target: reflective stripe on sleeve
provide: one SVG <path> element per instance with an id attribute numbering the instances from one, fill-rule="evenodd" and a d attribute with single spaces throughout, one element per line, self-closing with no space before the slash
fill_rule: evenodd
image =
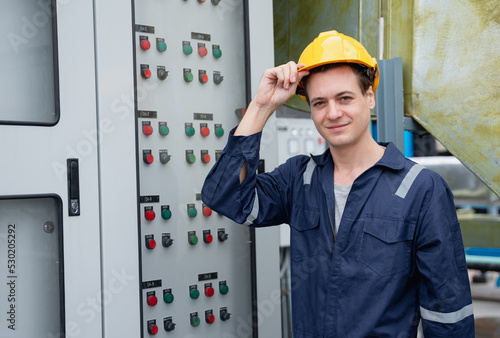
<path id="1" fill-rule="evenodd" d="M 256 190 L 255 188 L 254 201 L 252 210 L 245 223 L 246 224 L 248 225 L 253 223 L 258 216 L 259 212 L 259 200 L 257 192 L 257 188 Z"/>
<path id="2" fill-rule="evenodd" d="M 313 159 L 312 157 L 311 157 L 307 165 L 306 169 L 303 174 L 303 184 L 306 185 L 310 185 L 312 177 L 313 172 L 316 166 L 316 164 Z"/>
<path id="3" fill-rule="evenodd" d="M 469 316 L 473 315 L 473 306 L 474 305 L 470 304 L 457 311 L 448 313 L 444 313 L 428 310 L 422 307 L 420 309 L 421 317 L 425 320 L 446 324 L 451 324 L 456 323 L 464 319 Z"/>
<path id="4" fill-rule="evenodd" d="M 409 171 L 401 183 L 395 194 L 395 195 L 404 199 L 409 190 L 420 172 L 424 167 L 420 165 L 416 164 Z"/>

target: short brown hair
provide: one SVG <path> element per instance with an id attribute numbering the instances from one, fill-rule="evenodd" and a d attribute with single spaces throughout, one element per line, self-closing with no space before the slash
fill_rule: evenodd
<path id="1" fill-rule="evenodd" d="M 301 81 L 303 88 L 303 92 L 306 99 L 309 105 L 309 98 L 307 94 L 307 82 L 309 75 L 314 73 L 325 72 L 332 69 L 338 68 L 344 66 L 349 66 L 357 77 L 360 88 L 363 95 L 365 95 L 367 91 L 372 85 L 372 83 L 366 71 L 366 67 L 362 65 L 354 63 L 330 63 L 311 69 L 310 74 L 302 79 Z"/>

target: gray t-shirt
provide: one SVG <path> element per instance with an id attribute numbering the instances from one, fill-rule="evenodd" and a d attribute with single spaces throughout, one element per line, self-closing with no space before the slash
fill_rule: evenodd
<path id="1" fill-rule="evenodd" d="M 347 199 L 348 196 L 351 189 L 352 185 L 347 186 L 347 187 L 334 183 L 335 206 L 335 232 L 338 233 L 340 223 L 345 207 Z"/>

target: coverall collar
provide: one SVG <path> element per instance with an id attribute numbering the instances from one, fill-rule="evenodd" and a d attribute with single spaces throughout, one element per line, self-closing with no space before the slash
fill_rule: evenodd
<path id="1" fill-rule="evenodd" d="M 386 148 L 385 152 L 381 159 L 374 166 L 383 166 L 389 168 L 393 170 L 402 170 L 404 167 L 404 157 L 399 150 L 393 143 L 389 142 L 388 143 L 382 142 L 377 143 Z M 332 160 L 331 154 L 328 148 L 323 154 L 317 155 L 311 155 L 311 156 L 315 163 L 319 166 L 325 166 L 328 162 Z"/>

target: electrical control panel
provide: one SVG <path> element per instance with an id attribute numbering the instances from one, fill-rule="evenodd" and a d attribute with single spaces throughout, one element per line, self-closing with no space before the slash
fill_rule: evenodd
<path id="1" fill-rule="evenodd" d="M 227 141 L 228 133 L 238 122 L 246 102 L 244 1 L 204 0 L 171 0 L 167 1 L 135 1 L 135 52 L 137 147 L 140 198 L 139 205 L 139 220 L 142 323 L 142 337 L 221 337 L 227 332 L 237 336 L 248 335 L 252 327 L 251 304 L 251 268 L 249 230 L 246 226 L 238 225 L 208 208 L 201 199 L 200 193 L 205 177 L 220 155 Z"/>

